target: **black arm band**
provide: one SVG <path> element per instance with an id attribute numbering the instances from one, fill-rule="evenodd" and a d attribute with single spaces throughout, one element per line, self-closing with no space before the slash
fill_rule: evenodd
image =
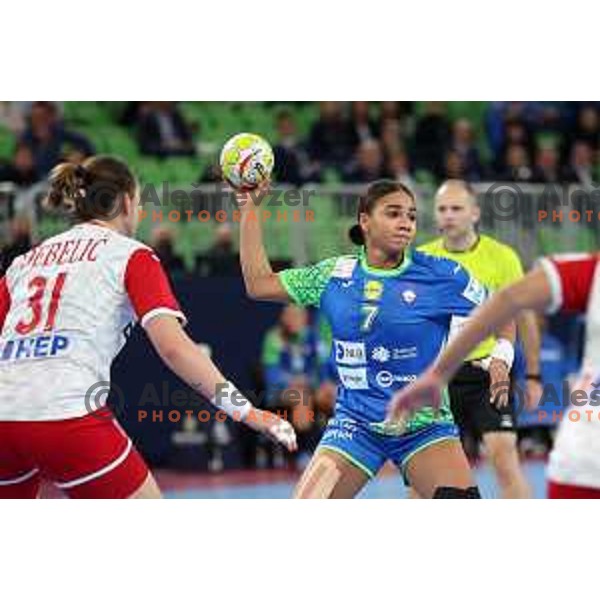
<path id="1" fill-rule="evenodd" d="M 527 374 L 525 378 L 527 379 L 525 380 L 529 380 L 541 382 L 542 380 L 542 378 L 540 374 Z"/>

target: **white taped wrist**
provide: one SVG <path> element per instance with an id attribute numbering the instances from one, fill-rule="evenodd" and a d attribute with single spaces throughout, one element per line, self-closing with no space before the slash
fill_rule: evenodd
<path id="1" fill-rule="evenodd" d="M 514 362 L 514 357 L 515 353 L 513 344 L 508 340 L 503 338 L 498 338 L 496 343 L 489 357 L 481 360 L 481 364 L 484 369 L 488 370 L 492 359 L 504 361 L 510 371 Z"/>
<path id="2" fill-rule="evenodd" d="M 217 385 L 215 395 L 210 401 L 217 409 L 222 410 L 229 416 L 234 419 L 244 421 L 253 407 L 252 403 L 238 390 L 232 382 L 227 382 Z"/>

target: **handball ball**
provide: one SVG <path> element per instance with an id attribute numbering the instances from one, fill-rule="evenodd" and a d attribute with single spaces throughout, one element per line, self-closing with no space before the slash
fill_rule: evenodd
<path id="1" fill-rule="evenodd" d="M 220 156 L 220 164 L 223 177 L 233 188 L 239 191 L 249 191 L 254 189 L 270 177 L 274 164 L 274 157 L 272 149 L 268 142 L 258 135 L 250 133 L 241 133 L 232 137 L 225 143 Z"/>

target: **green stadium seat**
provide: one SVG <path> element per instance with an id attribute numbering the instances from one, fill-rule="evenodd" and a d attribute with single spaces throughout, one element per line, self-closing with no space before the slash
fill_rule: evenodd
<path id="1" fill-rule="evenodd" d="M 9 159 L 13 156 L 15 148 L 16 142 L 15 136 L 11 131 L 4 129 L 0 129 L 0 159 Z"/>
<path id="2" fill-rule="evenodd" d="M 419 185 L 430 187 L 434 187 L 436 182 L 434 175 L 428 170 L 424 169 L 420 169 L 415 172 L 415 182 Z"/>
<path id="3" fill-rule="evenodd" d="M 159 186 L 165 181 L 191 190 L 191 184 L 197 181 L 228 137 L 245 130 L 261 134 L 273 144 L 276 138 L 275 116 L 283 108 L 290 110 L 296 120 L 299 136 L 306 137 L 318 115 L 318 102 L 207 102 L 187 101 L 179 105 L 186 119 L 199 125 L 201 130 L 196 140 L 202 143 L 203 154 L 193 158 L 180 157 L 163 160 L 142 156 L 139 152 L 135 137 L 130 131 L 117 124 L 126 103 L 119 102 L 98 103 L 80 102 L 65 102 L 64 115 L 69 125 L 88 136 L 100 152 L 117 155 L 130 162 L 142 183 Z M 310 209 L 315 210 L 315 223 L 302 224 L 306 235 L 308 258 L 312 261 L 354 249 L 347 237 L 347 230 L 354 220 L 352 216 L 342 216 L 336 206 L 336 198 L 325 195 L 311 199 Z M 531 238 L 532 252 L 547 253 L 569 250 L 578 251 L 593 249 L 596 245 L 595 233 L 584 225 L 580 225 L 575 236 L 560 228 L 549 227 L 537 228 Z M 176 250 L 182 255 L 187 266 L 192 267 L 197 254 L 206 250 L 212 243 L 217 222 L 202 223 L 195 221 L 189 223 L 185 221 L 171 226 L 177 229 Z M 270 255 L 293 259 L 295 226 L 288 212 L 288 223 L 273 219 L 265 223 L 265 241 Z M 463 117 L 469 118 L 474 124 L 480 149 L 485 156 L 488 151 L 484 133 L 487 102 L 447 102 L 448 116 L 450 121 Z M 427 200 L 431 197 L 422 190 L 434 189 L 435 179 L 429 171 L 420 171 L 414 176 L 419 186 L 420 198 Z M 13 153 L 14 136 L 8 131 L 0 130 L 0 157 L 7 158 Z M 65 227 L 61 222 L 43 219 L 41 226 L 42 235 L 50 235 Z M 334 188 L 342 183 L 339 172 L 332 170 L 325 173 L 324 183 Z M 148 241 L 156 224 L 147 219 L 140 225 L 140 237 Z M 427 238 L 427 224 L 424 218 L 420 222 L 421 238 Z M 417 118 L 423 113 L 424 103 L 419 101 L 415 105 Z"/>
<path id="4" fill-rule="evenodd" d="M 164 167 L 161 162 L 157 159 L 146 157 L 139 157 L 133 164 L 134 169 L 137 173 L 143 183 L 150 184 L 160 184 L 164 179 Z"/>

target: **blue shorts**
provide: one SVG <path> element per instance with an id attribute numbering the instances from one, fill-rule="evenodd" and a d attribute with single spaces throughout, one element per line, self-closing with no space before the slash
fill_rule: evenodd
<path id="1" fill-rule="evenodd" d="M 329 421 L 317 450 L 326 449 L 341 455 L 354 465 L 361 469 L 369 478 L 374 477 L 386 461 L 390 460 L 398 466 L 407 484 L 406 469 L 411 458 L 416 454 L 429 446 L 444 440 L 459 440 L 459 433 L 455 424 L 446 422 L 433 423 L 417 430 L 403 435 L 387 435 L 376 432 L 370 424 L 341 416 L 336 416 Z"/>

